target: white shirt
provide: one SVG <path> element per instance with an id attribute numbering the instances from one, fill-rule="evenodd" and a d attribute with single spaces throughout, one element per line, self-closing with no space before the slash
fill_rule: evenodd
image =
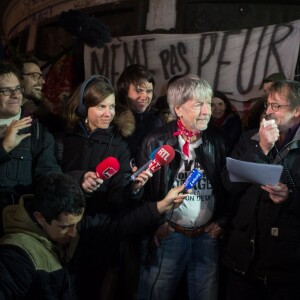
<path id="1" fill-rule="evenodd" d="M 210 182 L 204 173 L 200 181 L 197 182 L 190 195 L 186 197 L 182 204 L 172 212 L 167 212 L 167 218 L 173 222 L 183 227 L 199 227 L 207 223 L 212 217 L 214 210 L 215 200 Z M 202 139 L 193 143 L 189 144 L 189 155 L 188 159 L 182 152 L 181 157 L 180 168 L 174 182 L 173 187 L 183 184 L 191 171 L 195 168 L 201 169 L 200 163 L 196 161 L 195 149 L 202 143 Z M 178 135 L 179 143 L 182 150 L 184 142 L 182 137 Z"/>

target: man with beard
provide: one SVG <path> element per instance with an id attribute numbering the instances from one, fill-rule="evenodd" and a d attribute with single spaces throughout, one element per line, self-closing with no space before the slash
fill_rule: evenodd
<path id="1" fill-rule="evenodd" d="M 263 300 L 294 300 L 299 299 L 300 291 L 300 201 L 300 90 L 300 83 L 292 80 L 275 81 L 270 88 L 265 106 L 266 111 L 258 129 L 245 132 L 231 154 L 233 158 L 248 162 L 270 164 L 283 164 L 283 172 L 279 182 L 274 185 L 264 185 L 246 182 L 231 183 L 228 179 L 227 170 L 224 174 L 225 186 L 229 191 L 238 195 L 230 226 L 224 237 L 224 247 L 222 258 L 222 262 L 228 270 L 226 300 L 252 299 Z"/>
<path id="2" fill-rule="evenodd" d="M 45 82 L 44 76 L 39 66 L 38 60 L 33 56 L 27 55 L 16 58 L 15 63 L 19 70 L 21 76 L 20 78 L 22 86 L 24 90 L 23 97 L 23 101 L 22 105 L 25 110 L 32 114 L 36 116 L 43 125 L 45 125 L 52 134 L 56 134 L 59 132 L 61 132 L 64 125 L 61 119 L 58 115 L 52 113 L 42 93 Z"/>

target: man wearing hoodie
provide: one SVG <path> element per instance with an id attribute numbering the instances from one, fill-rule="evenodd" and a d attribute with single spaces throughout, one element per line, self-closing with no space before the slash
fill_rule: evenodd
<path id="1" fill-rule="evenodd" d="M 167 196 L 160 202 L 142 205 L 120 217 L 112 217 L 107 215 L 99 214 L 93 217 L 83 217 L 85 209 L 85 198 L 79 185 L 72 177 L 61 173 L 56 173 L 44 177 L 36 187 L 35 194 L 22 197 L 18 205 L 7 206 L 3 211 L 5 236 L 0 240 L 0 299 L 13 299 L 18 298 L 34 300 L 53 299 L 66 299 L 71 300 L 78 299 L 78 290 L 81 286 L 81 282 L 76 276 L 81 273 L 77 270 L 77 259 L 81 254 L 81 250 L 86 247 L 93 247 L 98 249 L 100 258 L 104 261 L 105 257 L 100 255 L 108 243 L 143 231 L 154 227 L 161 219 L 160 215 L 180 204 L 188 194 L 179 194 L 184 190 L 184 185 L 170 190 Z M 96 299 L 98 295 L 88 298 L 87 298 L 84 290 L 82 299 Z"/>

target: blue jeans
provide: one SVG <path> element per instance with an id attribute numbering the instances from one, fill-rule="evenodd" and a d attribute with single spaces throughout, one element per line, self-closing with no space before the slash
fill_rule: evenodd
<path id="1" fill-rule="evenodd" d="M 184 274 L 187 285 L 188 300 L 216 300 L 218 293 L 218 272 L 219 250 L 218 241 L 210 238 L 209 234 L 205 233 L 196 237 L 190 238 L 180 233 L 174 232 L 168 234 L 165 240 L 161 241 L 159 248 L 157 250 L 153 263 L 149 266 L 142 266 L 141 271 L 137 299 L 140 300 L 173 300 L 176 288 Z"/>

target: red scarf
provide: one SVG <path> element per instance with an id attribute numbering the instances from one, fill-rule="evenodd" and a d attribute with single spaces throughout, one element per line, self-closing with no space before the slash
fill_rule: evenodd
<path id="1" fill-rule="evenodd" d="M 189 146 L 191 139 L 191 137 L 195 136 L 202 133 L 200 132 L 202 131 L 197 131 L 195 132 L 189 131 L 185 128 L 180 119 L 178 119 L 177 122 L 178 127 L 178 131 L 174 132 L 173 135 L 174 136 L 176 136 L 181 135 L 186 137 L 186 140 L 183 146 L 183 148 L 182 150 L 184 154 L 188 157 L 189 157 Z"/>

